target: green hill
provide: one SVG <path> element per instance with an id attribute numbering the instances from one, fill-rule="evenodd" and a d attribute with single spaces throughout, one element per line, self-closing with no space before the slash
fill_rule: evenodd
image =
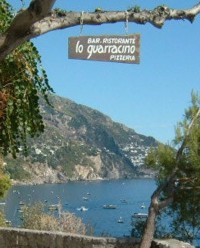
<path id="1" fill-rule="evenodd" d="M 8 158 L 6 159 L 7 165 L 7 170 L 13 179 L 33 183 L 43 183 L 64 182 L 67 180 L 83 180 L 106 179 L 131 178 L 144 175 L 143 169 L 144 159 L 148 151 L 151 146 L 157 146 L 157 141 L 153 138 L 138 134 L 134 130 L 127 127 L 122 124 L 114 122 L 107 116 L 98 111 L 76 103 L 67 99 L 52 95 L 50 101 L 53 107 L 47 105 L 41 100 L 41 111 L 43 115 L 45 124 L 45 131 L 40 137 L 32 139 L 28 141 L 29 153 L 28 157 L 21 156 L 15 160 Z"/>

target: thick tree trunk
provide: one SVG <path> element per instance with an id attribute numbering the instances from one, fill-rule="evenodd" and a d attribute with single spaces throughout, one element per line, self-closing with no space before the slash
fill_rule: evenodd
<path id="1" fill-rule="evenodd" d="M 32 0 L 29 7 L 23 11 L 22 11 L 17 15 L 16 16 L 8 29 L 6 33 L 0 36 L 0 61 L 4 59 L 9 53 L 17 47 L 22 44 L 26 41 L 32 38 L 32 33 L 31 29 L 33 25 L 46 17 L 50 12 L 56 0 Z"/>
<path id="2" fill-rule="evenodd" d="M 146 225 L 144 233 L 142 237 L 141 243 L 140 244 L 140 248 L 149 248 L 151 247 L 151 243 L 153 239 L 155 230 L 155 224 L 156 218 L 158 213 L 157 208 L 154 203 L 151 203 L 150 208 L 149 206 L 149 211 Z"/>

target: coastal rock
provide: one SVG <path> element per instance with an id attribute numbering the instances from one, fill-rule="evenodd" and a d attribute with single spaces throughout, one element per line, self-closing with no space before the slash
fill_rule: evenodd
<path id="1" fill-rule="evenodd" d="M 75 167 L 74 174 L 72 178 L 76 180 L 92 180 L 103 179 L 101 178 L 100 178 L 98 174 L 95 173 L 93 168 L 88 166 L 86 166 L 76 165 Z"/>
<path id="2" fill-rule="evenodd" d="M 107 116 L 98 111 L 76 103 L 70 100 L 53 95 L 50 95 L 49 99 L 53 107 L 49 106 L 42 99 L 40 104 L 45 126 L 45 131 L 38 138 L 30 139 L 27 145 L 29 149 L 28 157 L 24 157 L 23 153 L 19 154 L 18 158 L 14 160 L 10 157 L 6 157 L 6 168 L 12 179 L 20 181 L 24 183 L 57 183 L 64 182 L 68 180 L 85 180 L 131 178 L 146 176 L 152 176 L 151 171 L 147 171 L 144 166 L 144 160 L 148 152 L 151 147 L 156 147 L 159 143 L 153 138 L 138 134 L 132 129 L 122 124 L 113 121 Z"/>
<path id="3" fill-rule="evenodd" d="M 180 241 L 175 239 L 159 240 L 155 239 L 152 243 L 152 244 L 151 248 L 195 248 L 194 246 L 188 243 Z"/>

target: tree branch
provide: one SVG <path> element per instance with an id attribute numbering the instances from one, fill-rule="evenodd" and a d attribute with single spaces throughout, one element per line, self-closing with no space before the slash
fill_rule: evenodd
<path id="1" fill-rule="evenodd" d="M 32 0 L 28 8 L 23 11 L 19 12 L 16 16 L 8 29 L 5 34 L 1 35 L 0 40 L 0 61 L 13 50 L 24 42 L 33 37 L 30 31 L 33 24 L 39 21 L 45 17 L 49 14 L 56 0 Z"/>
<path id="2" fill-rule="evenodd" d="M 68 28 L 75 26 L 80 25 L 81 13 L 77 12 L 53 11 L 49 14 L 49 12 L 56 0 L 33 0 L 28 8 L 17 15 L 7 32 L 0 37 L 0 62 L 10 52 L 25 41 L 46 33 L 54 30 Z M 166 6 L 159 6 L 153 10 L 142 10 L 134 8 L 134 7 L 126 11 L 103 11 L 99 10 L 89 13 L 85 12 L 83 15 L 83 25 L 98 25 L 108 23 L 124 22 L 128 19 L 129 22 L 140 24 L 144 24 L 149 23 L 158 28 L 161 28 L 167 20 L 189 20 L 191 23 L 200 12 L 200 3 L 190 9 L 184 10 L 177 10 L 169 8 Z"/>
<path id="3" fill-rule="evenodd" d="M 85 12 L 83 15 L 83 25 L 99 25 L 107 23 L 125 22 L 127 17 L 129 22 L 140 24 L 144 24 L 149 23 L 158 28 L 162 28 L 162 27 L 167 20 L 188 20 L 193 23 L 194 17 L 200 13 L 200 3 L 190 9 L 186 10 L 179 10 L 171 9 L 165 6 L 160 6 L 152 10 L 144 10 L 137 12 L 133 9 L 128 10 L 127 12 L 123 11 L 100 11 L 89 13 Z M 39 22 L 34 25 L 32 30 L 33 36 L 37 36 L 53 30 L 67 28 L 75 26 L 80 25 L 81 12 L 62 12 L 62 14 L 56 11 L 52 11 L 51 15 L 50 15 L 40 22 Z"/>

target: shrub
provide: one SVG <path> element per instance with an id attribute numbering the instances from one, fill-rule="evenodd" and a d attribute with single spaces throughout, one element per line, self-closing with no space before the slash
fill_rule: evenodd
<path id="1" fill-rule="evenodd" d="M 33 205 L 29 207 L 30 206 L 24 206 L 23 210 L 22 219 L 22 227 L 28 229 L 40 230 L 53 231 L 59 231 L 72 233 L 81 234 L 85 235 L 87 230 L 86 226 L 79 217 L 75 216 L 73 213 L 61 211 L 58 218 L 50 214 L 44 212 L 44 205 L 40 203 L 37 203 Z"/>
<path id="2" fill-rule="evenodd" d="M 0 210 L 0 225 L 1 227 L 5 227 L 9 225 L 6 223 L 6 219 L 4 214 L 2 210 Z"/>

